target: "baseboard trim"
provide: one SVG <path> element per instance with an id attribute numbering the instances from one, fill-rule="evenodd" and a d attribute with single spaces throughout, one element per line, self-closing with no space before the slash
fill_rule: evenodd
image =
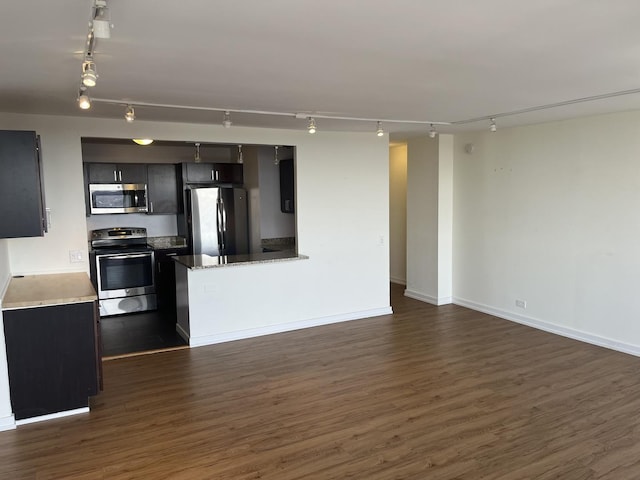
<path id="1" fill-rule="evenodd" d="M 401 285 L 406 286 L 406 279 L 401 278 L 392 276 L 391 278 L 390 276 L 390 282 L 392 283 Z"/>
<path id="2" fill-rule="evenodd" d="M 0 417 L 0 431 L 12 430 L 16 428 L 16 423 L 13 413 L 12 415 L 5 417 Z"/>
<path id="3" fill-rule="evenodd" d="M 176 331 L 180 336 L 184 340 L 188 343 L 189 343 L 189 334 L 178 324 L 176 324 Z"/>
<path id="4" fill-rule="evenodd" d="M 460 298 L 454 296 L 453 303 L 474 310 L 541 330 L 590 344 L 606 348 L 628 354 L 640 357 L 640 346 L 611 339 L 579 330 L 562 326 L 552 323 L 499 309 L 475 302 Z"/>
<path id="5" fill-rule="evenodd" d="M 407 297 L 434 305 L 439 306 L 452 303 L 452 297 L 443 297 L 439 298 L 427 295 L 407 289 L 405 289 L 404 294 Z"/>
<path id="6" fill-rule="evenodd" d="M 233 341 L 280 333 L 336 323 L 392 314 L 392 307 L 388 307 L 362 311 L 345 314 L 323 317 L 312 319 L 245 330 L 230 332 L 221 334 L 196 337 L 190 337 L 188 340 L 190 347 L 196 347 Z"/>
<path id="7" fill-rule="evenodd" d="M 52 414 L 45 415 L 18 420 L 15 422 L 17 426 L 25 425 L 42 421 L 54 419 L 85 413 L 89 413 L 90 411 L 89 407 L 84 407 L 76 409 L 69 410 Z"/>

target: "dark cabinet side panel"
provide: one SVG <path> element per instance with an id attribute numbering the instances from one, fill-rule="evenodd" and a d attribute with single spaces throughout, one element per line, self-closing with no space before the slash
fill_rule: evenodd
<path id="1" fill-rule="evenodd" d="M 15 417 L 19 420 L 88 406 L 88 397 L 96 394 L 98 390 L 95 319 L 94 302 L 3 311 L 11 401 Z"/>

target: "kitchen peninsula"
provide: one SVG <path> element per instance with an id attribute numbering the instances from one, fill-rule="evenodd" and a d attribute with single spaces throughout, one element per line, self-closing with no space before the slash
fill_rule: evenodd
<path id="1" fill-rule="evenodd" d="M 269 270 L 275 267 L 295 269 L 300 260 L 307 260 L 307 256 L 298 254 L 291 250 L 238 255 L 212 256 L 206 254 L 175 256 L 176 272 L 177 326 L 179 334 L 192 346 L 198 346 L 293 329 L 285 326 L 272 331 L 268 328 L 271 322 L 250 315 L 243 313 L 245 304 L 254 304 L 260 292 L 245 292 L 243 278 L 265 275 L 264 291 L 274 287 L 269 283 Z"/>

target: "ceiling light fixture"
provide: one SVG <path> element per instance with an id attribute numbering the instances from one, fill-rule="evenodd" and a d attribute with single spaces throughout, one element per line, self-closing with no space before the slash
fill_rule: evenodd
<path id="1" fill-rule="evenodd" d="M 79 108 L 86 110 L 90 108 L 91 106 L 91 101 L 89 97 L 86 93 L 86 89 L 82 88 L 81 88 L 78 94 L 78 98 L 77 99 Z"/>
<path id="2" fill-rule="evenodd" d="M 433 124 L 430 125 L 429 136 L 431 138 L 435 138 L 437 134 L 437 130 L 435 128 Z"/>
<path id="3" fill-rule="evenodd" d="M 132 141 L 137 144 L 143 146 L 147 146 L 151 144 L 155 140 L 151 139 L 143 139 L 136 138 L 132 139 Z"/>
<path id="4" fill-rule="evenodd" d="M 274 165 L 278 166 L 279 165 L 278 148 L 280 148 L 276 145 L 274 148 Z"/>
<path id="5" fill-rule="evenodd" d="M 243 158 L 242 146 L 240 143 L 238 146 L 238 156 L 237 161 L 239 164 L 243 164 L 244 163 Z"/>
<path id="6" fill-rule="evenodd" d="M 232 122 L 230 118 L 230 113 L 229 111 L 225 111 L 224 114 L 222 124 L 225 128 L 230 128 L 232 124 Z"/>
<path id="7" fill-rule="evenodd" d="M 382 137 L 384 134 L 384 130 L 383 130 L 381 121 L 378 121 L 377 124 L 376 136 Z"/>
<path id="8" fill-rule="evenodd" d="M 135 120 L 135 113 L 134 108 L 130 105 L 128 105 L 125 112 L 124 117 L 126 121 L 126 122 L 131 123 Z"/>
<path id="9" fill-rule="evenodd" d="M 495 120 L 495 118 L 490 118 L 490 131 L 492 132 L 496 132 L 497 128 Z"/>
<path id="10" fill-rule="evenodd" d="M 110 38 L 111 25 L 109 15 L 109 10 L 107 6 L 106 0 L 96 0 L 93 13 L 92 26 L 93 32 L 96 38 L 106 39 Z"/>
<path id="11" fill-rule="evenodd" d="M 308 133 L 312 134 L 316 133 L 316 126 L 315 121 L 313 117 L 309 117 L 308 129 Z"/>
<path id="12" fill-rule="evenodd" d="M 82 65 L 82 77 L 81 75 L 83 85 L 87 87 L 94 87 L 97 82 L 97 74 L 95 64 L 92 60 L 85 60 Z"/>

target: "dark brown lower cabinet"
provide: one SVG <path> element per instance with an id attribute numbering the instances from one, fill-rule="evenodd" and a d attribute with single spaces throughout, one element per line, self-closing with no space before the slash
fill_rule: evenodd
<path id="1" fill-rule="evenodd" d="M 176 293 L 175 262 L 172 256 L 181 255 L 186 255 L 189 250 L 185 247 L 181 248 L 161 249 L 154 249 L 156 267 L 155 278 L 158 307 L 163 319 L 171 325 L 175 325 L 176 321 Z"/>
<path id="2" fill-rule="evenodd" d="M 14 417 L 18 420 L 86 407 L 89 405 L 89 397 L 97 394 L 101 385 L 101 363 L 99 343 L 99 326 L 94 302 L 79 303 L 10 310 L 3 311 L 11 401 Z"/>

